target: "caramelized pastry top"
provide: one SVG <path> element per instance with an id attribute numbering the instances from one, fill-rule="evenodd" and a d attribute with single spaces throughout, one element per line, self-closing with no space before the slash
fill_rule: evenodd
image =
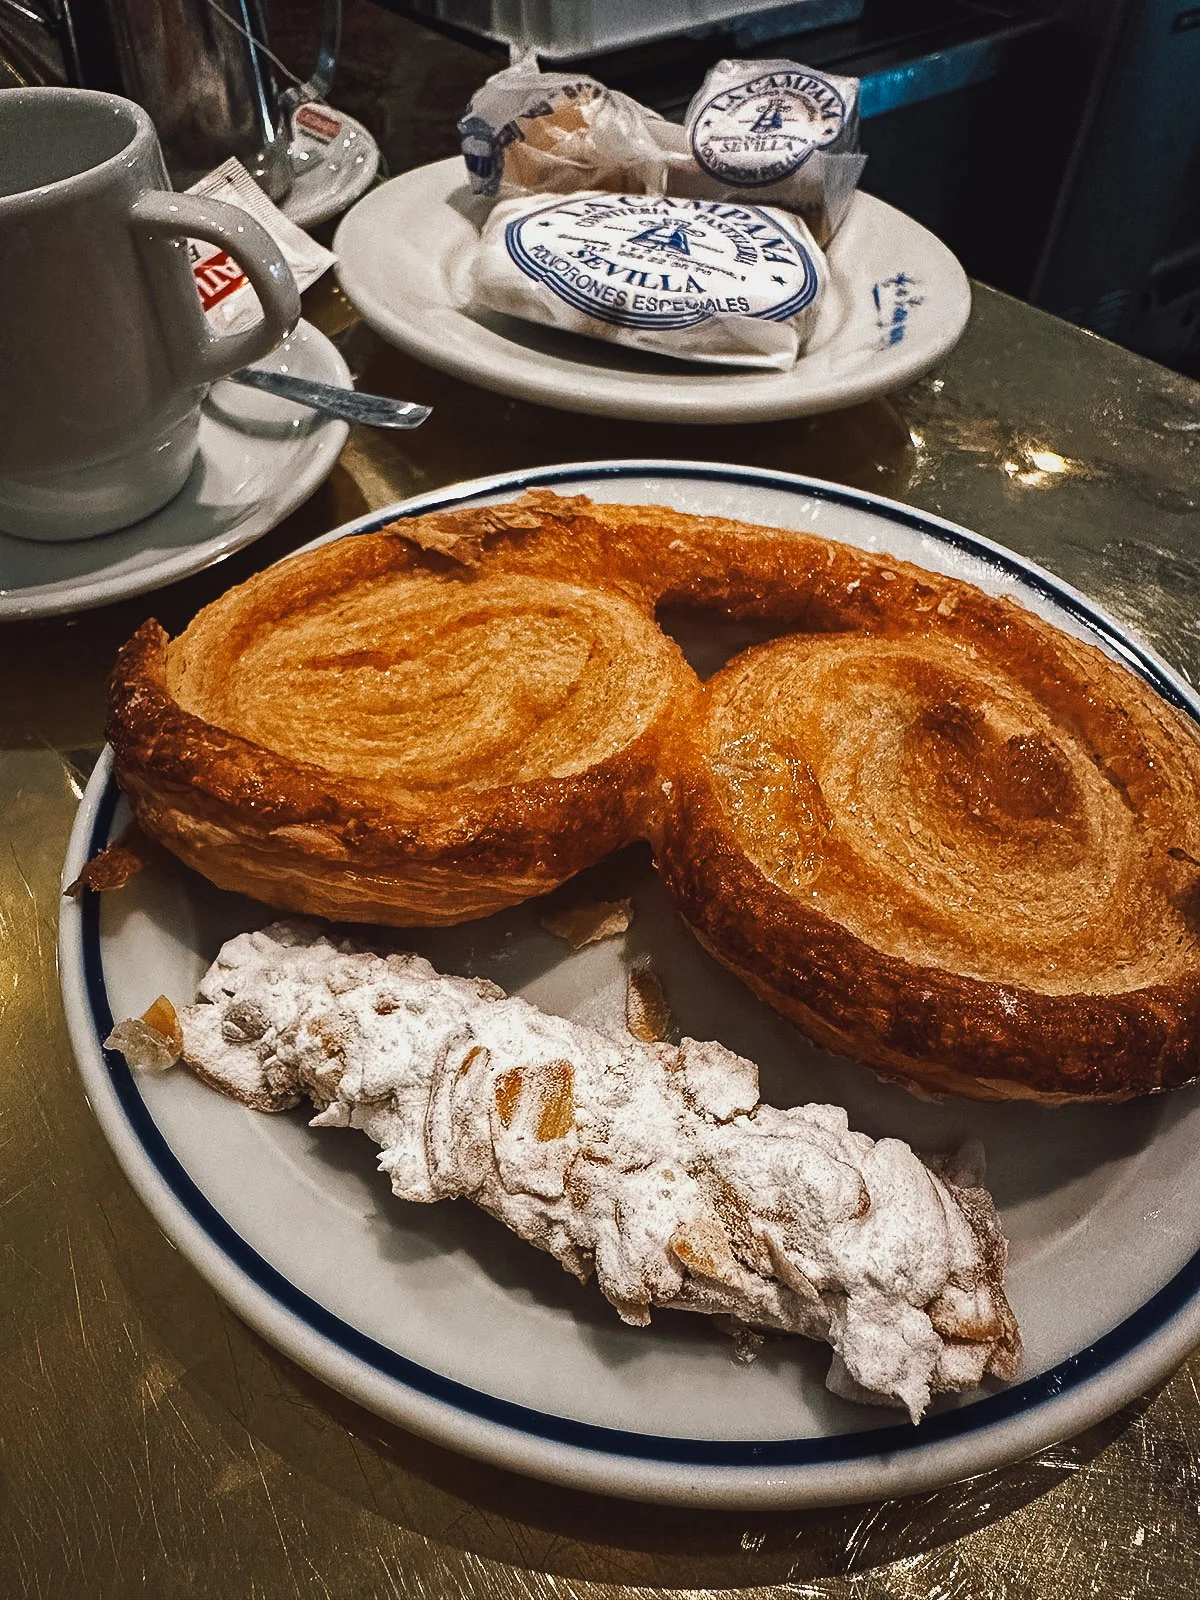
<path id="1" fill-rule="evenodd" d="M 682 914 L 720 959 L 819 1041 L 927 1091 L 1044 1099 L 1118 1098 L 1180 1084 L 1200 1075 L 1200 746 L 1195 729 L 1139 679 L 1102 653 L 1007 600 L 902 562 L 808 534 L 541 493 L 505 506 L 429 514 L 291 558 L 222 597 L 173 642 L 150 623 L 123 649 L 114 677 L 110 729 L 119 776 L 144 830 L 216 882 L 288 910 L 394 924 L 462 921 L 543 891 L 633 838 L 648 838 Z M 655 619 L 663 605 L 742 620 L 773 637 L 733 659 L 704 687 Z"/>
<path id="2" fill-rule="evenodd" d="M 784 638 L 748 651 L 709 683 L 706 750 L 714 791 L 742 848 L 773 884 L 884 954 L 991 983 L 1018 985 L 1046 994 L 1111 993 L 1174 980 L 1197 970 L 1196 869 L 1195 750 L 1169 719 L 1099 697 L 1095 673 L 1072 673 L 1065 652 L 1053 707 L 1035 682 L 1000 667 L 968 643 L 935 635 L 903 641 L 841 636 Z M 1110 760 L 1122 751 L 1124 779 L 1115 782 Z"/>
<path id="3" fill-rule="evenodd" d="M 422 518 L 297 555 L 221 596 L 174 642 L 150 622 L 123 648 L 113 677 L 109 731 L 119 776 L 143 829 L 216 883 L 284 908 L 352 920 L 405 924 L 460 921 L 544 892 L 643 832 L 663 739 L 699 696 L 694 676 L 636 588 L 596 582 L 597 528 L 576 543 L 574 519 L 554 508 L 483 508 Z"/>
<path id="4" fill-rule="evenodd" d="M 264 608 L 241 590 L 207 609 L 168 656 L 167 687 L 183 710 L 284 757 L 357 782 L 369 782 L 394 796 L 462 788 L 481 789 L 577 773 L 603 760 L 651 725 L 670 689 L 674 652 L 634 606 L 619 595 L 562 581 L 464 569 L 434 572 L 402 567 L 341 589 L 330 570 L 330 591 L 296 608 Z"/>

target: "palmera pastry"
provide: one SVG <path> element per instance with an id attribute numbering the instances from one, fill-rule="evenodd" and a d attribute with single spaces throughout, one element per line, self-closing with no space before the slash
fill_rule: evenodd
<path id="1" fill-rule="evenodd" d="M 915 1086 L 991 1098 L 1118 1098 L 1180 1084 L 1200 1072 L 1200 743 L 1186 722 L 1131 673 L 1011 602 L 904 563 L 807 535 L 654 509 L 539 497 L 502 509 L 423 518 L 291 559 L 215 603 L 174 644 L 150 624 L 123 650 L 114 679 L 111 728 L 119 776 L 145 829 L 216 881 L 286 908 L 396 923 L 458 920 L 538 891 L 628 838 L 650 838 L 668 890 L 709 949 L 818 1040 Z M 735 658 L 703 689 L 653 619 L 661 603 L 754 621 L 778 637 Z M 444 731 L 422 697 L 446 687 Z M 540 684 L 554 687 L 548 713 L 535 698 Z M 420 549 L 438 543 L 467 561 Z"/>
<path id="2" fill-rule="evenodd" d="M 1200 1071 L 1200 746 L 1193 731 L 1146 687 L 1092 648 L 974 590 L 877 561 L 871 574 L 854 573 L 849 604 L 878 606 L 878 618 L 864 628 L 788 634 L 732 659 L 705 687 L 704 713 L 677 746 L 659 850 L 659 868 L 677 905 L 703 942 L 753 989 L 820 1043 L 929 1091 L 987 1098 L 1118 1099 L 1187 1082 Z"/>
<path id="3" fill-rule="evenodd" d="M 696 702 L 697 685 L 679 650 L 638 603 L 574 570 L 568 521 L 558 512 L 503 509 L 424 518 L 294 556 L 217 599 L 174 641 L 150 621 L 122 648 L 113 678 L 109 730 L 119 778 L 143 830 L 217 884 L 288 910 L 394 925 L 452 923 L 480 916 L 549 889 L 646 830 L 644 810 L 655 789 L 665 728 Z M 540 533 L 539 557 L 552 570 L 528 572 L 508 558 L 530 533 Z"/>
<path id="4" fill-rule="evenodd" d="M 898 1401 L 918 1420 L 933 1393 L 974 1387 L 987 1375 L 1015 1377 L 1021 1341 L 1003 1290 L 1006 1246 L 992 1202 L 973 1173 L 941 1176 L 897 1139 L 875 1140 L 849 1129 L 844 1109 L 816 1104 L 783 1110 L 759 1104 L 757 1068 L 716 1043 L 685 1040 L 680 1047 L 617 1039 L 537 1010 L 485 980 L 443 976 L 416 955 L 380 955 L 294 923 L 229 940 L 200 984 L 198 1003 L 174 1012 L 171 1049 L 209 1083 L 258 1110 L 280 1110 L 311 1099 L 317 1127 L 361 1129 L 382 1148 L 379 1163 L 400 1198 L 417 1203 L 466 1196 L 584 1281 L 592 1277 L 626 1323 L 647 1325 L 653 1306 L 689 1310 L 828 1341 L 836 1351 L 828 1385 L 849 1398 Z M 154 1029 L 126 1021 L 108 1042 L 139 1060 Z"/>

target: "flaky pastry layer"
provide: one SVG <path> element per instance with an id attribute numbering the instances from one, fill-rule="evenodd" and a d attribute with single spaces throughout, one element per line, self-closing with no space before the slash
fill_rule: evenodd
<path id="1" fill-rule="evenodd" d="M 1200 747 L 1193 729 L 1136 676 L 1013 603 L 916 567 L 809 535 L 647 507 L 613 506 L 539 493 L 509 506 L 431 514 L 285 561 L 214 603 L 174 643 L 150 623 L 123 649 L 114 678 L 110 731 L 120 779 L 145 830 L 215 881 L 286 909 L 396 924 L 459 921 L 540 892 L 634 837 L 651 839 L 666 886 L 707 948 L 818 1041 L 928 1092 L 1049 1101 L 1129 1097 L 1195 1078 L 1200 1014 Z M 743 620 L 770 636 L 702 685 L 654 619 L 664 605 Z"/>
<path id="2" fill-rule="evenodd" d="M 109 730 L 120 782 L 143 830 L 217 884 L 289 910 L 396 925 L 452 923 L 483 915 L 549 889 L 641 833 L 666 731 L 698 696 L 693 674 L 641 605 L 576 573 L 569 523 L 552 512 L 517 514 L 502 508 L 424 518 L 293 557 L 217 599 L 173 642 L 151 621 L 121 650 L 112 682 Z M 510 556 L 535 531 L 543 536 L 533 574 Z"/>

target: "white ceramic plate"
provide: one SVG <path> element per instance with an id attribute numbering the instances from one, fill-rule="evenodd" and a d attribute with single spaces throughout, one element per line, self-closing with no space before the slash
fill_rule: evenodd
<path id="1" fill-rule="evenodd" d="M 970 312 L 970 289 L 960 263 L 938 239 L 908 216 L 860 191 L 828 252 L 832 276 L 806 352 L 790 371 L 782 373 L 693 366 L 487 312 L 469 313 L 460 306 L 453 282 L 487 212 L 487 203 L 469 193 L 459 159 L 449 159 L 393 178 L 362 199 L 341 222 L 334 240 L 339 281 L 366 321 L 385 339 L 432 366 L 501 393 L 563 409 L 642 420 L 717 424 L 772 419 L 835 410 L 898 387 L 928 369 L 958 341 Z"/>
<path id="2" fill-rule="evenodd" d="M 323 146 L 310 137 L 296 138 L 295 117 L 293 121 L 294 139 L 291 154 L 294 171 L 293 186 L 280 207 L 289 218 L 303 228 L 310 229 L 338 215 L 369 188 L 379 169 L 380 153 L 377 143 L 363 125 L 343 112 L 321 105 L 309 105 L 298 109 L 307 116 L 328 117 L 339 125 L 338 132 Z"/>
<path id="3" fill-rule="evenodd" d="M 154 590 L 205 568 L 264 535 L 307 498 L 332 470 L 348 432 L 347 423 L 318 416 L 307 408 L 223 380 L 213 386 L 202 410 L 198 459 L 181 493 L 156 513 L 131 526 L 97 538 L 57 543 L 27 541 L 0 532 L 0 620 L 43 617 L 84 610 Z M 350 387 L 350 371 L 332 343 L 314 328 L 302 321 L 286 342 L 256 366 Z"/>
<path id="4" fill-rule="evenodd" d="M 628 936 L 574 952 L 540 929 L 536 905 L 456 928 L 400 935 L 446 971 L 486 974 L 546 1009 L 587 1021 L 621 1017 L 626 963 L 651 955 L 683 1032 L 717 1038 L 761 1063 L 765 1098 L 843 1102 L 855 1127 L 937 1150 L 978 1135 L 989 1154 L 989 1179 L 1012 1243 L 1009 1292 L 1027 1341 L 1020 1382 L 938 1404 L 918 1428 L 889 1411 L 843 1403 L 822 1388 L 829 1352 L 804 1340 L 775 1339 L 749 1368 L 732 1363 L 724 1339 L 695 1316 L 659 1313 L 649 1331 L 626 1328 L 600 1297 L 463 1201 L 422 1208 L 392 1198 L 365 1137 L 309 1130 L 300 1116 L 264 1117 L 223 1099 L 184 1072 L 138 1076 L 100 1047 L 113 1019 L 142 1011 L 160 992 L 184 1001 L 225 937 L 273 919 L 263 907 L 218 892 L 180 866 L 147 872 L 119 895 L 64 902 L 60 938 L 64 1001 L 86 1093 L 126 1172 L 166 1233 L 249 1324 L 309 1370 L 384 1416 L 450 1446 L 528 1473 L 608 1493 L 698 1505 L 816 1505 L 918 1492 L 1010 1462 L 1096 1422 L 1167 1374 L 1200 1338 L 1200 1094 L 1191 1090 L 1111 1108 L 922 1103 L 858 1066 L 816 1050 L 698 949 L 635 850 L 591 871 L 596 894 L 632 891 L 638 910 Z M 1200 716 L 1196 695 L 1071 589 L 981 537 L 870 494 L 768 471 L 660 461 L 566 466 L 478 481 L 376 512 L 329 537 L 364 530 L 418 509 L 507 500 L 528 484 L 805 529 L 908 558 L 1010 594 L 1071 632 L 1096 640 L 1191 716 Z M 124 810 L 105 756 L 86 789 L 64 869 L 68 881 L 121 824 Z"/>

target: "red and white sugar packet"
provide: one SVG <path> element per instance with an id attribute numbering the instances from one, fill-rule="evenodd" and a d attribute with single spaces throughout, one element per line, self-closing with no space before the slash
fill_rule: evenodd
<path id="1" fill-rule="evenodd" d="M 292 271 L 301 293 L 335 263 L 336 256 L 291 221 L 265 194 L 237 159 L 232 157 L 190 187 L 188 192 L 224 201 L 248 213 L 271 234 Z M 261 316 L 258 299 L 237 262 L 223 248 L 208 241 L 190 239 L 187 246 L 201 303 L 216 331 L 232 333 L 253 325 Z"/>
<path id="2" fill-rule="evenodd" d="M 321 153 L 342 131 L 344 124 L 342 117 L 323 103 L 304 102 L 294 111 L 292 119 L 293 147 L 309 153 Z"/>

